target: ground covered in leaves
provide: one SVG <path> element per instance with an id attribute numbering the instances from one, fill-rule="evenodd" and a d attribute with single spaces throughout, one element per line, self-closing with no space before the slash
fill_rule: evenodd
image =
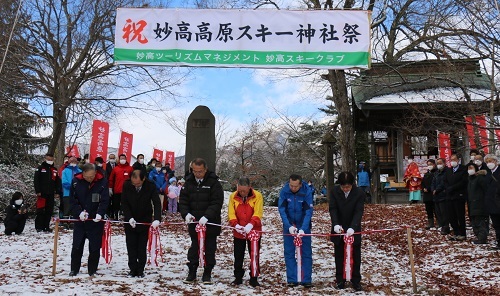
<path id="1" fill-rule="evenodd" d="M 339 291 L 334 289 L 334 265 L 333 245 L 323 237 L 313 238 L 313 288 L 307 290 L 302 287 L 286 288 L 285 268 L 283 256 L 282 237 L 278 235 L 264 235 L 262 241 L 260 287 L 253 289 L 247 284 L 248 274 L 243 285 L 236 287 L 229 285 L 233 279 L 232 237 L 230 231 L 224 230 L 218 241 L 217 265 L 213 273 L 214 285 L 208 286 L 200 284 L 182 284 L 187 273 L 186 256 L 190 242 L 184 226 L 161 226 L 162 246 L 165 252 L 163 264 L 146 267 L 146 278 L 127 278 L 127 259 L 124 233 L 119 225 L 113 226 L 112 248 L 113 252 L 112 262 L 108 265 L 101 259 L 98 275 L 94 277 L 87 276 L 86 259 L 88 252 L 84 253 L 83 265 L 78 276 L 72 278 L 68 276 L 69 271 L 72 231 L 62 231 L 58 242 L 57 275 L 51 276 L 54 234 L 39 234 L 34 231 L 33 221 L 28 221 L 25 233 L 19 236 L 7 236 L 0 234 L 0 294 L 18 295 L 25 294 L 89 295 L 96 293 L 105 293 L 109 295 L 324 295 L 411 295 L 413 291 L 406 229 L 364 235 L 362 250 L 362 271 L 364 291 L 355 293 L 351 288 Z M 500 295 L 500 255 L 498 251 L 490 251 L 487 246 L 476 246 L 471 243 L 473 236 L 471 229 L 467 229 L 468 239 L 464 242 L 450 242 L 436 230 L 425 230 L 424 205 L 366 205 L 363 220 L 363 230 L 371 230 L 411 226 L 415 265 L 417 293 L 421 295 Z M 313 218 L 313 233 L 328 233 L 331 227 L 327 204 L 315 207 Z M 266 207 L 263 221 L 266 231 L 280 231 L 283 227 L 276 207 Z M 181 221 L 179 215 L 167 217 L 168 221 Z M 490 233 L 489 242 L 493 244 L 494 236 Z M 222 216 L 228 217 L 225 208 Z M 203 272 L 200 268 L 198 276 Z"/>

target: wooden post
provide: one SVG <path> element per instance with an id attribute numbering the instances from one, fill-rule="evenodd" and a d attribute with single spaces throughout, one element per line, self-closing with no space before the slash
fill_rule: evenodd
<path id="1" fill-rule="evenodd" d="M 57 253 L 58 242 L 59 230 L 59 219 L 56 219 L 55 223 L 54 241 L 53 259 L 52 274 L 52 276 L 55 276 L 56 274 Z"/>
<path id="2" fill-rule="evenodd" d="M 412 244 L 411 233 L 411 229 L 409 226 L 407 229 L 408 246 L 409 250 L 410 263 L 411 267 L 412 281 L 413 293 L 417 293 L 416 279 L 415 274 L 414 260 Z"/>

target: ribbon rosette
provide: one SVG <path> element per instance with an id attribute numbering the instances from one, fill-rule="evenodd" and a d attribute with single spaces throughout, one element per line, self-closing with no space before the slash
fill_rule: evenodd
<path id="1" fill-rule="evenodd" d="M 205 261 L 205 243 L 206 227 L 205 225 L 197 224 L 195 229 L 198 235 L 198 241 L 199 247 L 198 251 L 200 263 L 200 265 L 204 267 L 206 262 Z"/>

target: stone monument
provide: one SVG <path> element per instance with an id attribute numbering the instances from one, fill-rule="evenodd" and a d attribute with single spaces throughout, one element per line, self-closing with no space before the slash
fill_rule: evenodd
<path id="1" fill-rule="evenodd" d="M 185 171 L 188 172 L 190 162 L 195 158 L 200 157 L 206 160 L 209 170 L 216 172 L 215 164 L 216 156 L 215 123 L 215 118 L 208 107 L 204 106 L 197 106 L 190 115 L 187 122 L 186 133 L 185 167 Z"/>

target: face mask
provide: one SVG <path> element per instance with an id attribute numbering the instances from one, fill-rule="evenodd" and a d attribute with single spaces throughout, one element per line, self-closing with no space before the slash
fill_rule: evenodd
<path id="1" fill-rule="evenodd" d="M 70 165 L 71 167 L 75 167 L 78 165 L 75 163 L 71 163 Z"/>
<path id="2" fill-rule="evenodd" d="M 104 165 L 100 163 L 97 164 L 98 167 L 102 167 Z"/>
<path id="3" fill-rule="evenodd" d="M 429 167 L 428 165 L 428 170 L 430 170 L 434 169 L 434 166 L 430 165 Z"/>
<path id="4" fill-rule="evenodd" d="M 487 167 L 491 170 L 493 170 L 496 166 L 496 164 L 494 163 L 487 163 Z"/>
<path id="5" fill-rule="evenodd" d="M 408 163 L 410 164 L 414 161 L 412 159 L 408 159 Z"/>
<path id="6" fill-rule="evenodd" d="M 50 165 L 53 165 L 54 161 L 52 161 L 46 160 L 46 163 Z"/>
<path id="7" fill-rule="evenodd" d="M 120 164 L 125 164 L 126 162 L 126 160 L 125 159 L 121 159 L 120 162 Z"/>
<path id="8" fill-rule="evenodd" d="M 154 167 L 156 166 L 156 163 L 152 163 L 151 166 Z"/>
<path id="9" fill-rule="evenodd" d="M 441 170 L 444 168 L 444 165 L 438 164 L 437 167 L 440 171 Z"/>
<path id="10" fill-rule="evenodd" d="M 478 160 L 475 160 L 474 162 L 477 166 L 481 166 L 482 165 L 482 161 Z"/>
<path id="11" fill-rule="evenodd" d="M 458 166 L 458 162 L 456 161 L 451 161 L 451 166 L 454 167 Z"/>
<path id="12" fill-rule="evenodd" d="M 117 161 L 114 159 L 109 159 L 110 164 L 111 163 L 115 163 Z"/>
<path id="13" fill-rule="evenodd" d="M 166 170 L 161 171 L 164 173 L 166 173 Z"/>
<path id="14" fill-rule="evenodd" d="M 144 162 L 144 159 L 140 159 L 137 161 L 141 164 L 145 163 Z"/>
<path id="15" fill-rule="evenodd" d="M 23 200 L 21 199 L 17 199 L 19 200 L 15 200 L 15 204 L 17 205 L 21 205 L 23 202 Z"/>
<path id="16" fill-rule="evenodd" d="M 64 161 L 65 163 L 69 161 L 69 159 L 65 158 Z"/>
<path id="17" fill-rule="evenodd" d="M 85 163 L 90 163 L 89 159 L 87 159 L 86 158 Z"/>
<path id="18" fill-rule="evenodd" d="M 160 167 L 156 167 L 156 171 L 158 172 L 162 169 Z"/>
<path id="19" fill-rule="evenodd" d="M 469 171 L 468 169 L 468 174 L 470 175 L 474 175 L 475 174 L 475 170 L 474 169 L 470 169 Z"/>

